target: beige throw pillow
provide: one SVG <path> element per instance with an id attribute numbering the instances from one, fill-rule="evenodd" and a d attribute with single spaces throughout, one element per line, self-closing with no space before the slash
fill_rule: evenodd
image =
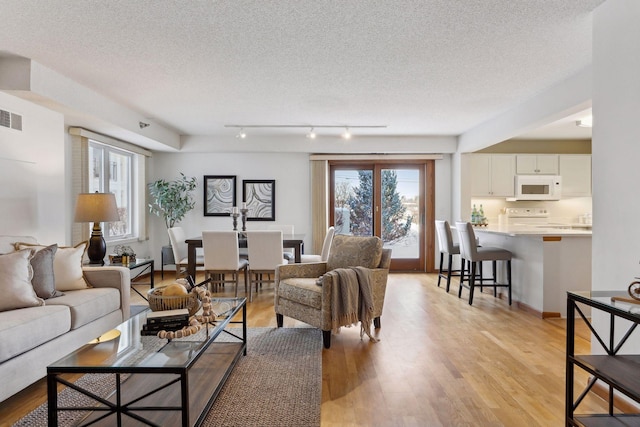
<path id="1" fill-rule="evenodd" d="M 54 258 L 54 263 L 55 289 L 59 291 L 68 291 L 89 288 L 83 276 L 82 265 L 83 256 L 89 242 L 84 241 L 74 247 L 58 247 L 57 251 Z M 46 246 L 23 243 L 16 243 L 16 249 L 32 248 L 38 250 L 46 248 Z"/>
<path id="2" fill-rule="evenodd" d="M 34 251 L 30 249 L 26 249 L 4 255 L 0 255 L 0 311 L 5 311 L 22 308 L 38 306 L 44 305 L 44 299 L 38 298 L 31 284 L 32 274 L 32 268 L 30 264 L 30 260 L 33 255 Z"/>
<path id="3" fill-rule="evenodd" d="M 359 266 L 369 268 L 375 268 L 379 266 L 381 260 L 383 245 L 382 240 L 378 237 L 364 237 L 341 235 L 335 235 L 327 262 L 327 271 L 339 268 L 343 268 Z"/>

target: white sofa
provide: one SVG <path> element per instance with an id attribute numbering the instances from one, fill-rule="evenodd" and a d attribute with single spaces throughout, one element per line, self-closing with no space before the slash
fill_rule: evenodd
<path id="1" fill-rule="evenodd" d="M 4 400 L 45 376 L 47 366 L 129 318 L 130 308 L 130 270 L 122 267 L 83 267 L 84 278 L 91 287 L 79 290 L 64 291 L 65 295 L 45 300 L 44 305 L 35 307 L 23 308 L 0 312 L 0 376 L 2 383 L 0 390 L 0 402 Z M 16 241 L 26 241 L 24 237 L 0 236 L 0 253 L 7 253 L 13 250 L 12 243 Z"/>

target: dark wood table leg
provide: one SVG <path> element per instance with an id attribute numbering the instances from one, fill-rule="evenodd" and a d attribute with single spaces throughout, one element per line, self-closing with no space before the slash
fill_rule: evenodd
<path id="1" fill-rule="evenodd" d="M 191 276 L 194 280 L 195 282 L 196 270 L 196 245 L 189 243 L 188 244 L 188 261 L 187 274 Z"/>
<path id="2" fill-rule="evenodd" d="M 153 289 L 154 289 L 155 280 L 154 279 L 155 272 L 154 265 L 154 261 L 152 258 L 150 266 L 150 288 Z"/>
<path id="3" fill-rule="evenodd" d="M 294 247 L 294 253 L 295 263 L 301 263 L 302 243 L 299 244 Z"/>

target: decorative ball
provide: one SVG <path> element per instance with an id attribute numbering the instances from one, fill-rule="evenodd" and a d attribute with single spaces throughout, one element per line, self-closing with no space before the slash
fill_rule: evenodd
<path id="1" fill-rule="evenodd" d="M 181 296 L 188 295 L 188 292 L 186 288 L 182 285 L 177 283 L 173 283 L 164 288 L 163 292 L 162 293 L 163 296 Z"/>

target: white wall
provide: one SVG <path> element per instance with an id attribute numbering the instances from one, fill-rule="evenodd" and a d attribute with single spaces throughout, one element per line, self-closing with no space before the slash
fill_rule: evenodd
<path id="1" fill-rule="evenodd" d="M 594 290 L 625 290 L 631 281 L 640 274 L 640 228 L 638 218 L 640 214 L 640 198 L 637 193 L 640 182 L 640 130 L 637 118 L 640 107 L 640 58 L 637 44 L 640 39 L 640 3 L 636 0 L 609 0 L 594 11 L 593 61 L 594 65 L 593 103 L 594 123 L 592 145 L 593 184 L 593 262 L 592 273 Z M 640 343 L 637 338 L 629 350 L 640 351 Z M 600 326 L 606 325 L 607 319 L 593 317 Z M 595 343 L 594 351 L 599 351 Z"/>
<path id="2" fill-rule="evenodd" d="M 203 192 L 203 175 L 236 175 L 236 202 L 240 206 L 242 199 L 242 179 L 275 179 L 276 209 L 276 221 L 247 221 L 247 229 L 265 228 L 269 224 L 294 224 L 296 234 L 306 234 L 305 242 L 308 248 L 311 244 L 310 175 L 308 154 L 301 153 L 154 153 L 148 173 L 148 183 L 160 178 L 175 179 L 181 171 L 188 176 L 195 176 L 199 182 L 194 194 L 196 202 L 195 209 L 189 213 L 179 225 L 184 228 L 187 236 L 199 236 L 203 230 L 231 230 L 233 226 L 231 217 L 204 217 Z M 149 249 L 159 265 L 160 259 L 160 248 L 168 243 L 168 236 L 163 220 L 153 215 L 149 222 Z M 240 217 L 237 229 L 241 229 Z"/>
<path id="3" fill-rule="evenodd" d="M 32 235 L 44 243 L 68 243 L 67 237 L 70 226 L 66 219 L 66 208 L 69 202 L 69 196 L 65 190 L 65 158 L 64 117 L 60 114 L 8 94 L 0 92 L 0 108 L 23 116 L 23 130 L 19 131 L 0 127 L 0 206 L 0 234 L 19 235 Z"/>
<path id="4" fill-rule="evenodd" d="M 638 219 L 640 212 L 640 198 L 637 191 L 640 184 L 640 129 L 637 118 L 640 107 L 640 56 L 631 52 L 637 52 L 637 42 L 640 38 L 640 2 L 633 0 L 613 0 L 605 3 L 594 12 L 594 122 L 592 147 L 593 179 L 594 228 L 593 242 L 595 263 L 593 269 L 594 289 L 624 289 L 634 277 L 640 275 L 640 228 Z"/>

